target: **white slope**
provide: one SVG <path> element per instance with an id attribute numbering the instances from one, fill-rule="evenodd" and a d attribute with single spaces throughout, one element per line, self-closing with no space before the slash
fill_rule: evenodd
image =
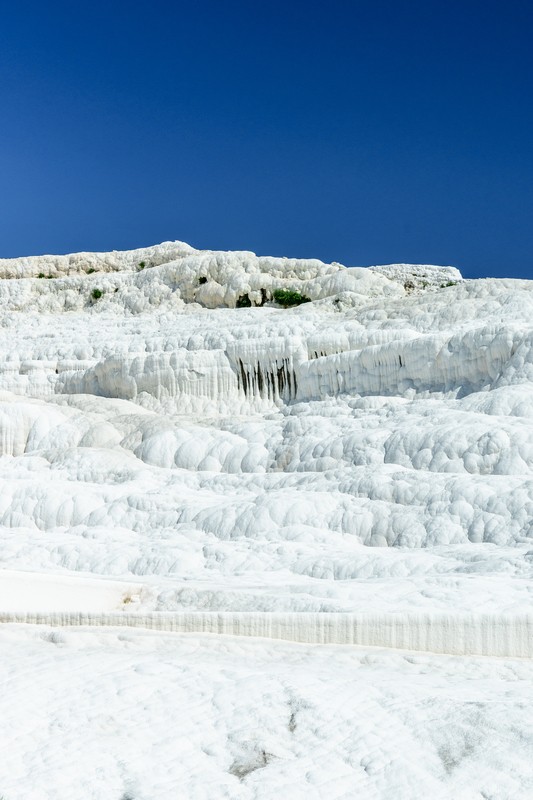
<path id="1" fill-rule="evenodd" d="M 316 633 L 326 612 L 353 615 L 373 633 L 367 644 L 447 650 L 464 654 L 457 683 L 445 669 L 435 681 L 447 691 L 460 687 L 462 707 L 449 717 L 460 739 L 468 693 L 462 680 L 479 663 L 468 654 L 487 653 L 484 669 L 498 681 L 502 673 L 496 655 L 529 655 L 533 584 L 533 282 L 508 280 L 464 281 L 454 268 L 408 265 L 350 269 L 313 260 L 258 257 L 248 252 L 199 251 L 178 241 L 134 251 L 0 260 L 0 569 L 0 612 L 21 612 L 21 618 L 67 622 L 83 611 L 94 624 L 135 612 L 141 621 L 157 614 L 192 614 L 189 630 L 207 630 L 201 619 L 241 619 L 250 643 L 197 639 L 227 650 L 232 665 L 244 651 L 243 675 L 271 667 L 270 657 L 260 665 L 253 652 L 286 653 L 288 646 L 256 639 L 295 624 L 307 642 L 322 641 Z M 308 783 L 316 797 L 347 797 L 364 787 L 365 797 L 489 797 L 515 797 L 516 775 L 529 787 L 530 769 L 519 758 L 512 779 L 500 771 L 484 784 L 478 770 L 488 768 L 484 748 L 466 744 L 460 760 L 444 773 L 425 745 L 415 752 L 420 793 L 394 769 L 386 778 L 365 769 L 364 784 L 348 769 L 348 783 L 322 790 L 316 787 L 337 769 L 324 749 L 320 775 Z M 302 763 L 286 777 L 280 762 L 240 776 L 216 766 L 213 776 L 226 795 L 190 785 L 186 797 L 297 797 L 305 743 L 290 757 Z M 448 705 L 441 699 L 403 722 L 406 737 L 425 736 L 430 717 L 447 719 Z M 145 652 L 157 674 L 157 645 L 167 634 L 132 631 L 131 665 Z M 516 733 L 503 750 L 510 752 L 529 736 L 513 698 L 489 728 L 507 737 L 507 714 L 516 714 Z M 74 636 L 84 658 L 83 675 L 104 675 L 90 642 L 106 633 L 70 632 L 51 636 Z M 180 766 L 173 765 L 169 788 L 123 788 L 124 797 L 158 799 L 174 789 Z M 58 777 L 49 789 L 21 784 L 20 797 L 67 797 Z M 40 646 L 27 652 L 30 665 L 39 664 L 42 630 L 29 634 L 5 626 L 2 636 L 36 637 Z M 292 290 L 309 301 L 292 308 L 280 307 L 275 290 Z M 340 675 L 361 653 L 329 650 L 321 670 L 338 654 Z M 206 691 L 231 684 L 215 660 Z M 216 742 L 222 765 L 234 758 L 230 734 Z M 392 667 L 403 704 L 412 686 L 403 671 Z M 29 737 L 21 751 L 22 762 L 39 743 Z M 369 706 L 361 716 L 369 736 L 372 712 Z M 94 796 L 122 800 L 112 788 Z M 58 724 L 50 708 L 43 712 L 50 725 Z M 253 719 L 253 692 L 244 711 Z M 429 670 L 444 662 L 428 656 Z M 101 773 L 114 783 L 110 764 Z M 281 626 L 266 633 L 269 618 Z M 191 748 L 204 748 L 200 734 Z M 45 658 L 44 671 L 56 668 Z M 108 702 L 98 693 L 91 702 Z"/>
<path id="2" fill-rule="evenodd" d="M 0 630 L 0 744 L 6 757 L 0 760 L 0 789 L 7 800 L 127 800 L 274 800 L 279 797 L 300 800 L 397 799 L 473 800 L 479 798 L 525 800 L 533 795 L 532 739 L 533 665 L 530 660 L 464 658 L 347 647 L 309 646 L 240 638 L 148 633 L 117 629 L 44 629 L 40 627 L 2 626 Z"/>

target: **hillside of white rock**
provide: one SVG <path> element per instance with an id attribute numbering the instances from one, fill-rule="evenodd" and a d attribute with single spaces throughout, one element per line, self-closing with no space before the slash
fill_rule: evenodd
<path id="1" fill-rule="evenodd" d="M 436 798 L 500 800 L 533 797 L 531 694 L 533 627 L 533 280 L 464 280 L 454 268 L 405 264 L 353 269 L 312 260 L 258 257 L 248 252 L 200 251 L 178 241 L 132 251 L 0 259 L 0 639 L 2 643 L 0 711 L 11 756 L 0 768 L 0 797 L 21 799 L 172 800 L 190 798 Z M 278 290 L 297 292 L 307 302 L 287 308 L 275 300 Z M 70 627 L 76 613 L 83 612 L 82 627 Z M 120 621 L 135 617 L 135 630 Z"/>

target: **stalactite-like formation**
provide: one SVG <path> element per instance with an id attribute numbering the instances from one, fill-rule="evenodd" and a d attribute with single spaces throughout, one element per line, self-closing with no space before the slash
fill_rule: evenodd
<path id="1" fill-rule="evenodd" d="M 267 366 L 259 362 L 251 364 L 245 364 L 239 357 L 237 377 L 239 389 L 243 391 L 246 396 L 251 399 L 257 398 L 266 399 L 274 402 L 280 400 L 287 402 L 295 398 L 297 391 L 297 382 L 296 373 L 289 358 L 282 358 L 281 363 L 277 361 Z"/>

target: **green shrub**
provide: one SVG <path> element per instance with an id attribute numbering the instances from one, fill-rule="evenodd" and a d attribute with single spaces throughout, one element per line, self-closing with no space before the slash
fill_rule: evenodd
<path id="1" fill-rule="evenodd" d="M 203 276 L 202 275 L 199 279 L 199 285 L 202 285 L 207 283 L 207 277 Z"/>
<path id="2" fill-rule="evenodd" d="M 288 307 L 302 304 L 303 303 L 310 302 L 310 298 L 302 295 L 297 291 L 289 289 L 276 289 L 273 293 L 273 298 L 275 302 L 284 307 Z"/>
<path id="3" fill-rule="evenodd" d="M 441 287 L 439 288 L 444 288 L 451 287 L 457 285 L 457 281 L 448 281 L 448 282 L 441 284 Z"/>
<path id="4" fill-rule="evenodd" d="M 42 272 L 38 274 L 38 278 L 40 278 L 41 279 L 46 277 L 44 273 L 43 274 Z"/>
<path id="5" fill-rule="evenodd" d="M 138 271 L 142 271 L 146 266 L 146 262 L 144 261 L 140 261 L 138 265 Z"/>
<path id="6" fill-rule="evenodd" d="M 96 301 L 102 297 L 104 293 L 101 289 L 95 288 L 94 290 L 93 288 L 91 295 L 92 299 Z"/>
<path id="7" fill-rule="evenodd" d="M 95 268 L 92 268 L 92 267 L 88 269 L 86 274 L 91 274 L 96 272 Z"/>
<path id="8" fill-rule="evenodd" d="M 251 301 L 247 293 L 246 295 L 240 296 L 237 301 L 236 303 L 236 307 L 238 308 L 251 307 L 252 305 Z"/>

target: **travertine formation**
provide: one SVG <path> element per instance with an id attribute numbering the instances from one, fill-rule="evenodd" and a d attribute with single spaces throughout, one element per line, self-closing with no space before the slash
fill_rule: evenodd
<path id="1" fill-rule="evenodd" d="M 100 625 L 146 626 L 155 632 L 133 631 L 133 648 L 151 647 L 152 669 L 167 630 L 197 637 L 206 666 L 210 662 L 204 642 L 245 634 L 271 665 L 280 639 L 331 647 L 348 666 L 362 655 L 342 656 L 344 644 L 458 654 L 462 669 L 500 677 L 480 690 L 480 704 L 502 691 L 500 657 L 531 657 L 533 542 L 533 282 L 510 280 L 465 281 L 454 268 L 411 265 L 352 268 L 310 260 L 258 257 L 248 252 L 198 251 L 178 241 L 134 251 L 0 260 L 0 557 L 7 571 L 0 572 L 1 634 L 17 631 L 17 647 L 26 648 L 16 623 L 26 622 L 29 638 L 43 635 L 80 642 L 59 631 L 74 623 L 99 642 L 112 663 L 116 651 Z M 463 712 L 451 716 L 466 734 L 460 754 L 444 735 L 430 746 L 452 754 L 434 762 L 431 748 L 423 751 L 416 774 L 384 769 L 389 749 L 367 764 L 361 742 L 345 753 L 346 778 L 320 794 L 324 774 L 310 778 L 304 797 L 416 798 L 426 792 L 453 798 L 511 798 L 517 786 L 533 788 L 532 771 L 517 742 L 532 742 L 519 714 L 519 692 L 501 716 L 520 718 L 520 737 L 507 743 L 512 763 L 506 776 L 480 776 L 482 718 Z M 243 798 L 298 797 L 301 786 L 279 759 L 299 759 L 312 737 L 281 750 L 250 735 L 237 751 L 219 727 L 226 712 L 214 705 L 205 712 L 217 731 L 211 747 L 200 735 L 198 747 L 210 750 L 221 794 L 186 793 L 182 796 Z M 125 797 L 175 800 L 174 774 L 166 789 L 140 777 L 120 789 Z M 79 774 L 73 784 L 50 781 L 51 794 L 32 795 L 19 781 L 18 797 L 70 798 Z M 411 736 L 430 719 L 422 706 L 417 717 L 399 713 Z M 240 639 L 226 638 L 228 653 L 254 661 Z M 443 656 L 427 655 L 427 673 L 441 670 Z M 278 290 L 289 290 L 300 304 L 282 307 Z M 492 718 L 487 728 L 496 739 L 506 726 Z M 431 715 L 439 716 L 438 684 L 434 684 Z M 386 708 L 387 700 L 377 698 L 370 713 Z M 250 689 L 248 711 L 259 700 Z M 453 669 L 442 680 L 451 687 Z M 394 661 L 400 683 L 406 676 Z M 474 658 L 488 658 L 482 670 Z"/>

